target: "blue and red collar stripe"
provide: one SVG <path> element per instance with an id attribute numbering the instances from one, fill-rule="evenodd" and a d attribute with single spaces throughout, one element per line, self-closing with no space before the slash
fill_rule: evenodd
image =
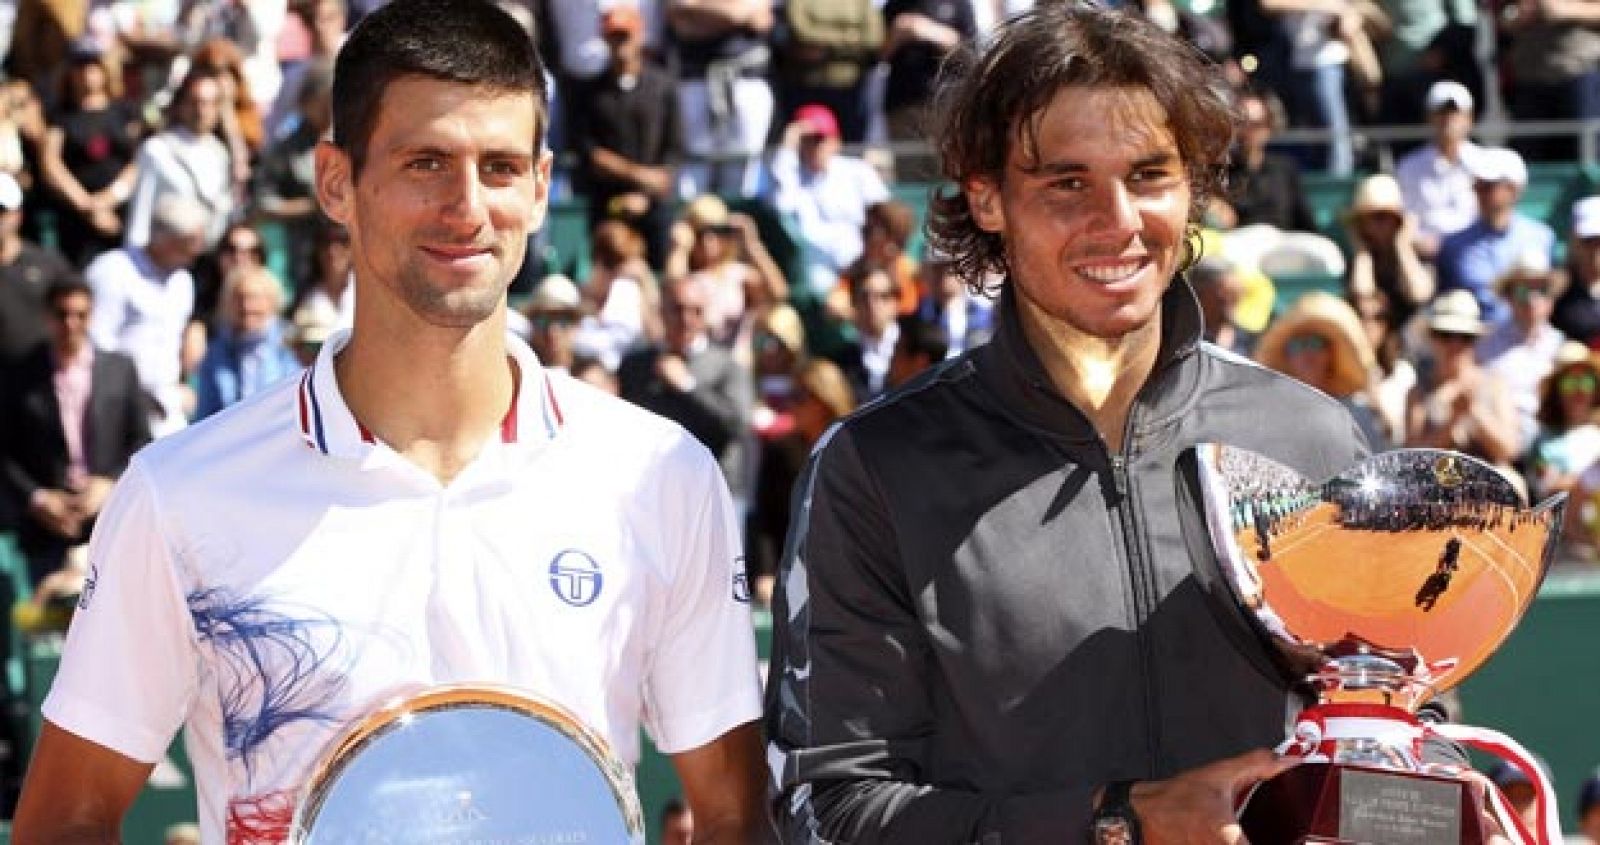
<path id="1" fill-rule="evenodd" d="M 564 416 L 562 412 L 553 387 L 553 380 L 547 372 L 543 376 L 546 400 L 543 407 L 543 415 L 549 437 L 553 438 L 564 424 Z"/>
<path id="2" fill-rule="evenodd" d="M 308 447 L 325 454 L 330 454 L 327 444 L 326 432 L 321 407 L 315 387 L 316 379 L 315 362 L 302 375 L 298 393 L 298 419 L 300 431 Z M 544 375 L 545 400 L 541 405 L 548 435 L 553 438 L 564 424 L 564 417 L 549 377 Z M 519 439 L 519 427 L 520 381 L 500 427 L 502 443 L 515 444 Z M 377 442 L 371 431 L 357 420 L 352 420 L 363 443 L 372 444 Z"/>
<path id="3" fill-rule="evenodd" d="M 329 454 L 321 410 L 314 386 L 316 375 L 315 370 L 316 364 L 314 361 L 307 369 L 301 384 L 300 404 L 302 433 L 308 444 L 325 455 Z M 307 409 L 308 403 L 310 413 L 308 422 Z"/>

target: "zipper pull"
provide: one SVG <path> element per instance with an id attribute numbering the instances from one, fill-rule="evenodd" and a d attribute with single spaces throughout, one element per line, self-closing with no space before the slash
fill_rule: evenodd
<path id="1" fill-rule="evenodd" d="M 1120 455 L 1114 455 L 1110 458 L 1114 486 L 1120 498 L 1126 496 L 1128 491 L 1126 459 Z"/>

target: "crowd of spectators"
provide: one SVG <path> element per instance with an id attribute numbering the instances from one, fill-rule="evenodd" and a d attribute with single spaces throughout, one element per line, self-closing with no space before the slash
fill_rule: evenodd
<path id="1" fill-rule="evenodd" d="M 504 0 L 549 57 L 557 203 L 583 202 L 586 254 L 552 267 L 532 248 L 513 325 L 547 364 L 679 421 L 716 454 L 747 517 L 749 575 L 758 601 L 766 599 L 789 516 L 789 493 L 806 454 L 833 421 L 987 339 L 996 303 L 921 244 L 919 212 L 896 187 L 937 184 L 925 130 L 941 59 L 1030 0 Z M 1571 549 L 1593 549 L 1600 523 L 1600 196 L 1578 201 L 1563 232 L 1518 210 L 1531 162 L 1573 161 L 1578 149 L 1569 137 L 1515 139 L 1512 148 L 1475 143 L 1476 122 L 1492 99 L 1520 120 L 1600 118 L 1600 0 L 1232 0 L 1208 15 L 1195 2 L 1120 0 L 1226 66 L 1240 120 L 1228 191 L 1207 208 L 1204 257 L 1190 272 L 1212 342 L 1301 379 L 1347 404 L 1377 449 L 1412 445 L 1461 449 L 1502 468 L 1535 496 L 1576 492 L 1579 518 L 1567 520 Z M 116 476 L 143 443 L 209 416 L 296 372 L 354 313 L 348 234 L 321 217 L 312 194 L 312 150 L 330 127 L 332 61 L 348 28 L 381 0 L 206 0 L 170 4 L 17 0 L 0 3 L 0 47 L 7 45 L 0 114 L 0 529 L 17 537 L 35 584 L 56 573 L 82 581 L 80 545 Z M 1303 181 L 1311 173 L 1360 178 L 1335 234 L 1317 225 Z M 1357 125 L 1428 125 L 1430 138 L 1387 163 L 1353 139 Z M 1339 290 L 1294 300 L 1273 294 L 1274 275 L 1309 271 L 1341 279 Z M 1327 143 L 1284 145 L 1275 139 L 1284 128 L 1327 128 Z"/>

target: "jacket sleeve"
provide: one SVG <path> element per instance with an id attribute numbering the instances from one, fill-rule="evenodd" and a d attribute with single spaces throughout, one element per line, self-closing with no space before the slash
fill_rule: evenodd
<path id="1" fill-rule="evenodd" d="M 777 794 L 775 812 L 786 843 L 996 843 L 1062 841 L 1080 839 L 1088 821 L 1090 786 L 1033 794 L 985 793 L 927 781 L 923 774 L 937 725 L 938 668 L 899 560 L 895 532 L 883 497 L 845 427 L 835 426 L 815 450 L 796 488 L 789 539 L 779 573 L 766 716 L 770 760 Z"/>

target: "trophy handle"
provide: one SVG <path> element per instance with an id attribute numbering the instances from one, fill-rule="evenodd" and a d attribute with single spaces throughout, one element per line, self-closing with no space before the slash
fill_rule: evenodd
<path id="1" fill-rule="evenodd" d="M 1511 810 L 1497 788 L 1491 790 L 1490 797 L 1502 827 L 1514 841 L 1558 845 L 1563 841 L 1552 785 L 1529 751 L 1509 736 L 1487 728 L 1444 723 L 1428 726 L 1429 732 L 1506 760 L 1524 773 L 1535 788 L 1537 829 L 1530 836 L 1517 813 Z"/>

